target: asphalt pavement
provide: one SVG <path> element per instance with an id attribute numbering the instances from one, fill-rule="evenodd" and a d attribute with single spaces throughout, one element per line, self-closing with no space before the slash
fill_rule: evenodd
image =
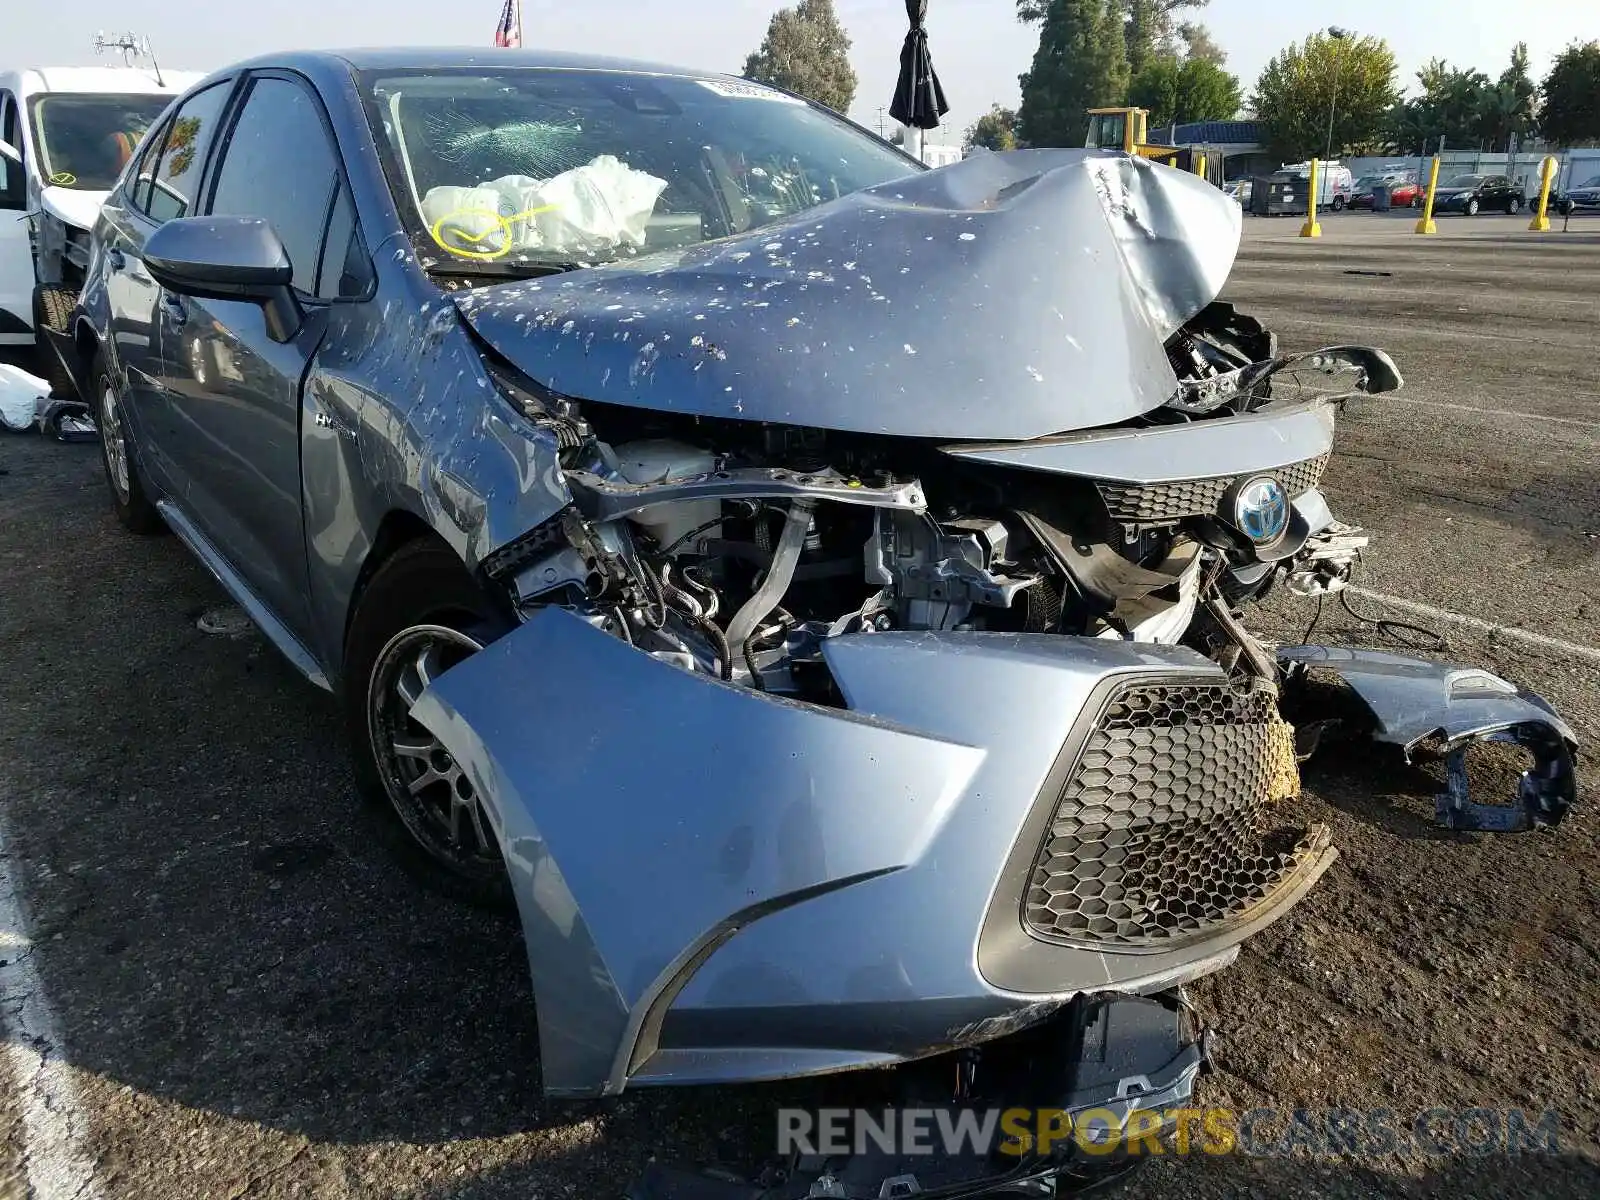
<path id="1" fill-rule="evenodd" d="M 109 514 L 96 448 L 0 434 L 0 915 L 9 1077 L 0 1075 L 0 1196 L 75 1197 L 615 1197 L 651 1155 L 688 1160 L 765 1150 L 778 1100 L 849 1102 L 873 1080 L 634 1093 L 604 1104 L 556 1104 L 540 1099 L 532 1002 L 516 925 L 435 899 L 392 864 L 353 792 L 333 702 L 302 683 L 256 636 L 209 637 L 195 623 L 222 593 L 172 537 L 130 538 Z M 1339 1159 L 1203 1157 L 1153 1164 L 1130 1195 L 1600 1195 L 1600 874 L 1592 749 L 1583 754 L 1583 802 L 1554 833 L 1500 838 L 1439 833 L 1428 819 L 1439 775 L 1388 756 L 1337 750 L 1307 768 L 1306 817 L 1330 823 L 1343 856 L 1297 910 L 1247 945 L 1236 967 L 1194 989 L 1218 1035 L 1219 1072 L 1202 1080 L 1199 1101 L 1233 1108 L 1556 1109 L 1561 1152 L 1546 1157 L 1397 1152 Z M 1600 739 L 1600 218 L 1575 218 L 1568 234 L 1530 235 L 1526 218 L 1440 218 L 1437 236 L 1414 236 L 1407 214 L 1324 216 L 1321 240 L 1297 238 L 1298 220 L 1252 218 L 1227 297 L 1266 320 L 1292 349 L 1354 340 L 1390 349 L 1407 378 L 1403 392 L 1350 405 L 1325 486 L 1338 514 L 1375 537 L 1354 609 L 1437 628 L 1455 658 L 1491 667 L 1548 695 L 1592 748 Z M 1256 622 L 1274 636 L 1299 637 L 1313 610 L 1291 598 L 1273 600 Z M 1383 633 L 1328 605 L 1318 637 L 1383 644 Z M 1487 763 L 1481 782 L 1511 786 L 1499 760 Z"/>

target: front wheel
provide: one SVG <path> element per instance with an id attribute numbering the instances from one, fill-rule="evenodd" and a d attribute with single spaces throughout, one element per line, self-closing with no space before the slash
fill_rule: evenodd
<path id="1" fill-rule="evenodd" d="M 1480 209 L 1479 201 L 1475 198 L 1468 200 L 1465 206 L 1465 215 L 1470 216 L 1476 216 Z"/>
<path id="2" fill-rule="evenodd" d="M 102 463 L 114 512 L 121 524 L 132 533 L 147 535 L 164 532 L 166 527 L 158 511 L 147 495 L 139 472 L 121 392 L 113 372 L 102 351 L 95 356 L 90 375 L 96 419 L 102 448 Z"/>
<path id="3" fill-rule="evenodd" d="M 478 588 L 452 550 L 437 541 L 420 540 L 402 547 L 377 570 L 358 602 L 347 641 L 343 691 L 356 780 L 366 798 L 383 809 L 391 849 L 426 885 L 461 900 L 488 907 L 507 907 L 511 900 L 509 881 L 497 838 L 481 798 L 467 772 L 436 737 L 410 715 L 412 706 L 432 681 L 508 630 L 511 623 Z"/>

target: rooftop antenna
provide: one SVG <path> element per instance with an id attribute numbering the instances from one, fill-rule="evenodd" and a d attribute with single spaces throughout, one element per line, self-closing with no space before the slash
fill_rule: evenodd
<path id="1" fill-rule="evenodd" d="M 94 46 L 98 55 L 109 50 L 123 52 L 125 66 L 133 67 L 135 58 L 149 58 L 159 87 L 165 87 L 165 82 L 148 37 L 131 33 L 123 33 L 110 35 L 101 32 L 96 35 Z"/>

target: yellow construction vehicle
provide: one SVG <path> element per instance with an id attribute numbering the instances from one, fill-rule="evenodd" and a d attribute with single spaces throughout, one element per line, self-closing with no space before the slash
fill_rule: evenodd
<path id="1" fill-rule="evenodd" d="M 1176 165 L 1173 161 L 1181 153 L 1180 148 L 1149 143 L 1147 139 L 1148 109 L 1131 108 L 1092 108 L 1088 110 L 1090 120 L 1085 142 L 1086 148 L 1117 150 Z"/>

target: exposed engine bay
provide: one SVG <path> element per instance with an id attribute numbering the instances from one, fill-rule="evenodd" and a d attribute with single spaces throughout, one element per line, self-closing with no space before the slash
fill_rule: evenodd
<path id="1" fill-rule="evenodd" d="M 1223 665 L 1273 679 L 1273 659 L 1239 624 L 1234 611 L 1280 581 L 1304 596 L 1336 591 L 1346 584 L 1367 537 L 1331 519 L 1316 488 L 1327 454 L 1271 471 L 1146 486 L 964 458 L 931 441 L 661 413 L 543 396 L 506 366 L 496 376 L 532 419 L 557 431 L 574 505 L 490 565 L 511 583 L 518 606 L 565 604 L 654 657 L 725 680 L 822 704 L 838 702 L 819 650 L 825 638 L 894 629 L 1052 633 L 1193 646 Z M 1273 379 L 1285 370 L 1356 374 L 1355 390 L 1392 390 L 1401 380 L 1382 352 L 1347 346 L 1292 360 L 1277 357 L 1276 339 L 1255 321 L 1218 301 L 1183 326 L 1167 346 L 1182 388 L 1170 405 L 1131 424 L 1151 431 L 1255 413 L 1274 403 Z M 1349 392 L 1316 400 L 1331 406 Z"/>

